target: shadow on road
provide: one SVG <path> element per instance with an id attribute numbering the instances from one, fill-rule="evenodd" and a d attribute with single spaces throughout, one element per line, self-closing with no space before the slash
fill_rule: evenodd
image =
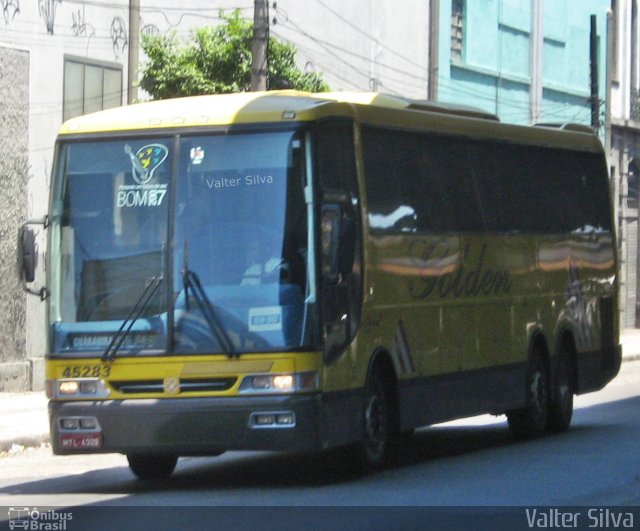
<path id="1" fill-rule="evenodd" d="M 10 486 L 0 489 L 0 493 L 29 495 L 38 494 L 86 493 L 101 494 L 131 494 L 178 491 L 209 491 L 230 492 L 241 489 L 293 489 L 325 486 L 370 480 L 372 476 L 356 471 L 348 452 L 339 449 L 318 453 L 292 454 L 262 453 L 228 453 L 216 458 L 184 458 L 179 461 L 177 469 L 169 479 L 162 481 L 137 481 L 126 467 L 117 467 L 92 471 L 73 476 L 73 481 L 67 476 L 39 480 Z M 636 427 L 628 424 L 628 416 L 624 412 L 640 410 L 640 396 L 576 410 L 574 424 L 568 433 L 528 442 L 517 442 L 512 438 L 505 422 L 487 425 L 442 425 L 418 430 L 411 436 L 403 438 L 399 445 L 397 458 L 392 466 L 378 474 L 393 473 L 409 467 L 438 463 L 445 459 L 453 459 L 507 447 L 521 454 L 523 459 L 545 459 L 549 440 L 556 452 L 571 452 L 574 446 L 597 444 L 616 437 L 634 437 Z M 489 454 L 477 458 L 495 460 L 497 456 Z"/>

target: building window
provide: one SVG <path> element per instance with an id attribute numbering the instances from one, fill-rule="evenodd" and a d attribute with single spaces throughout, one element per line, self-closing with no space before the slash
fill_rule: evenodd
<path id="1" fill-rule="evenodd" d="M 463 34 L 464 12 L 464 0 L 452 0 L 451 34 L 451 57 L 452 61 L 461 61 L 463 57 Z"/>
<path id="2" fill-rule="evenodd" d="M 637 201 L 639 197 L 640 173 L 640 157 L 636 157 L 631 159 L 629 163 L 627 176 L 628 192 L 628 199 L 630 200 Z M 629 206 L 633 208 L 630 204 Z"/>
<path id="3" fill-rule="evenodd" d="M 64 61 L 64 75 L 63 120 L 67 120 L 73 117 L 121 105 L 122 101 L 122 66 L 87 61 L 82 59 L 66 57 Z"/>

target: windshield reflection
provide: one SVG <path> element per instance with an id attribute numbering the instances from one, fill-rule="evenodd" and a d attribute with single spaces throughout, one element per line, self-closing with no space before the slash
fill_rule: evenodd
<path id="1" fill-rule="evenodd" d="M 299 347 L 304 344 L 303 323 L 306 291 L 307 221 L 301 158 L 302 144 L 291 131 L 242 135 L 198 137 L 182 148 L 189 153 L 189 161 L 183 166 L 178 180 L 174 268 L 195 275 L 202 286 L 201 300 L 190 301 L 195 295 L 184 288 L 183 277 L 176 284 L 174 349 L 178 352 L 242 352 Z M 222 334 L 215 330 L 219 326 L 227 333 Z M 231 344 L 225 347 L 225 335 Z"/>
<path id="2" fill-rule="evenodd" d="M 55 182 L 50 245 L 52 250 L 49 266 L 51 341 L 52 352 L 94 352 L 111 356 L 115 343 L 118 356 L 148 350 L 181 353 L 224 353 L 231 355 L 252 352 L 294 349 L 309 346 L 318 332 L 310 324 L 316 308 L 305 302 L 314 300 L 307 272 L 310 209 L 305 201 L 304 144 L 296 131 L 282 131 L 169 138 L 128 139 L 69 143 L 61 147 Z M 166 280 L 148 296 L 144 290 L 159 277 Z M 171 231 L 168 225 L 169 217 L 175 222 Z"/>
<path id="3" fill-rule="evenodd" d="M 165 275 L 168 203 L 166 196 L 170 180 L 171 156 L 169 139 L 86 142 L 68 144 L 61 151 L 54 191 L 54 200 L 52 209 L 50 283 L 52 290 L 50 309 L 53 351 L 104 351 L 150 282 Z M 138 318 L 122 341 L 121 349 L 163 349 L 166 342 L 165 335 L 166 290 L 156 289 L 142 309 Z"/>

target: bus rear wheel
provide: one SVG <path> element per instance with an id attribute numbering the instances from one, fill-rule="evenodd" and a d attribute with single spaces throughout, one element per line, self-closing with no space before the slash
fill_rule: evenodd
<path id="1" fill-rule="evenodd" d="M 126 455 L 131 470 L 139 479 L 150 480 L 164 479 L 171 475 L 177 465 L 178 456 L 168 455 L 138 454 Z"/>
<path id="2" fill-rule="evenodd" d="M 542 355 L 539 350 L 535 350 L 530 357 L 526 375 L 526 404 L 524 408 L 507 413 L 508 425 L 513 435 L 519 439 L 531 439 L 541 436 L 546 430 L 549 411 L 549 383 L 548 372 Z"/>
<path id="3" fill-rule="evenodd" d="M 552 394 L 547 422 L 547 430 L 553 433 L 560 433 L 566 431 L 570 426 L 573 410 L 573 395 L 574 391 L 569 348 L 565 345 L 560 351 L 558 355 L 557 363 Z"/>

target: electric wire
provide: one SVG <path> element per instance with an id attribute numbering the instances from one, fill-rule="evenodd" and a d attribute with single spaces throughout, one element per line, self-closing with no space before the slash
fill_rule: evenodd
<path id="1" fill-rule="evenodd" d="M 310 58 L 312 63 L 334 78 L 351 87 L 362 90 L 362 85 L 352 80 L 345 74 L 339 74 L 331 64 L 331 60 L 336 60 L 350 70 L 349 74 L 357 73 L 366 84 L 371 82 L 371 75 L 362 68 L 345 59 L 344 55 L 368 63 L 393 74 L 384 76 L 381 81 L 384 89 L 397 95 L 402 94 L 402 87 L 412 86 L 417 91 L 422 90 L 427 82 L 427 78 L 391 65 L 368 58 L 331 42 L 319 38 L 311 34 L 286 15 L 286 20 L 281 26 L 308 39 L 324 52 L 325 60 L 318 60 L 319 50 L 310 48 L 292 41 L 273 29 L 272 33 L 279 38 L 292 44 Z M 499 105 L 506 108 L 500 110 L 500 117 L 505 118 L 528 120 L 530 111 L 528 103 L 502 96 L 497 103 L 495 95 L 478 93 L 472 89 L 468 89 L 445 78 L 439 78 L 438 85 L 443 92 L 471 97 L 492 106 Z M 328 6 L 321 0 L 315 1 L 362 35 L 386 50 L 422 71 L 426 71 L 425 67 L 414 62 L 358 27 Z M 96 31 L 90 36 L 80 34 L 59 32 L 55 36 L 63 39 L 75 37 L 91 40 L 92 48 L 96 46 L 101 50 L 114 49 L 115 45 L 111 35 Z M 36 112 L 30 111 L 30 116 L 43 116 L 61 113 L 61 102 L 34 102 Z M 568 110 L 565 105 L 544 101 L 542 115 L 545 120 L 556 117 L 565 117 Z M 89 5 L 100 7 L 124 7 L 112 2 L 102 2 L 98 0 L 67 0 L 67 3 Z M 570 117 L 584 122 L 581 115 L 590 113 L 589 108 L 577 109 L 573 105 L 569 106 L 575 113 Z M 35 42 L 33 37 L 22 40 L 13 38 L 12 42 L 28 44 Z M 201 13 L 183 13 L 179 21 L 191 14 L 195 16 L 208 17 Z M 233 8 L 226 8 L 225 11 L 233 9 L 248 10 L 252 6 L 244 6 Z M 140 10 L 153 13 L 155 6 L 148 6 Z M 29 31 L 13 30 L 14 38 L 16 33 L 28 35 Z M 183 11 L 180 7 L 164 9 L 168 11 Z M 206 8 L 200 11 L 210 11 L 214 8 Z M 171 24 L 170 20 L 163 14 L 167 23 Z M 49 111 L 47 106 L 54 106 L 53 110 Z M 212 14 L 209 18 L 220 19 Z M 398 76 L 406 78 L 402 81 Z"/>
<path id="2" fill-rule="evenodd" d="M 429 71 L 424 66 L 414 62 L 402 54 L 385 44 L 375 37 L 369 34 L 351 22 L 321 0 L 316 0 L 316 2 L 346 24 L 362 35 L 371 40 L 382 48 L 388 51 L 410 64 L 427 72 Z"/>
<path id="3" fill-rule="evenodd" d="M 302 28 L 287 15 L 286 21 L 281 25 L 290 31 L 293 31 L 307 38 L 323 49 L 330 55 L 354 70 L 364 78 L 369 78 L 369 75 L 328 48 L 333 48 L 354 57 L 410 78 L 427 83 L 427 79 L 401 69 L 367 58 L 343 48 L 333 43 L 318 38 Z M 471 89 L 467 89 L 455 83 L 450 84 L 441 77 L 438 81 L 438 86 L 446 92 L 448 90 L 457 95 L 464 95 L 474 99 L 484 101 L 489 104 L 496 105 L 496 95 L 483 94 Z M 522 117 L 525 122 L 529 120 L 530 106 L 527 102 L 502 96 L 497 104 L 513 108 L 509 112 L 516 118 Z M 561 109 L 554 109 L 544 108 L 544 115 L 552 117 L 563 117 L 566 113 Z M 575 111 L 576 119 L 584 112 L 588 112 L 588 109 L 580 109 Z M 389 88 L 389 81 L 384 79 L 383 83 L 385 87 Z M 375 38 L 361 31 L 366 37 L 376 40 Z M 507 114 L 501 110 L 500 116 L 506 118 Z M 391 80 L 401 84 L 400 80 Z M 422 88 L 418 83 L 414 86 Z M 545 101 L 549 106 L 552 102 Z M 395 90 L 396 95 L 401 93 Z M 321 4 L 321 0 L 315 0 Z M 299 47 L 298 43 L 292 43 Z"/>

